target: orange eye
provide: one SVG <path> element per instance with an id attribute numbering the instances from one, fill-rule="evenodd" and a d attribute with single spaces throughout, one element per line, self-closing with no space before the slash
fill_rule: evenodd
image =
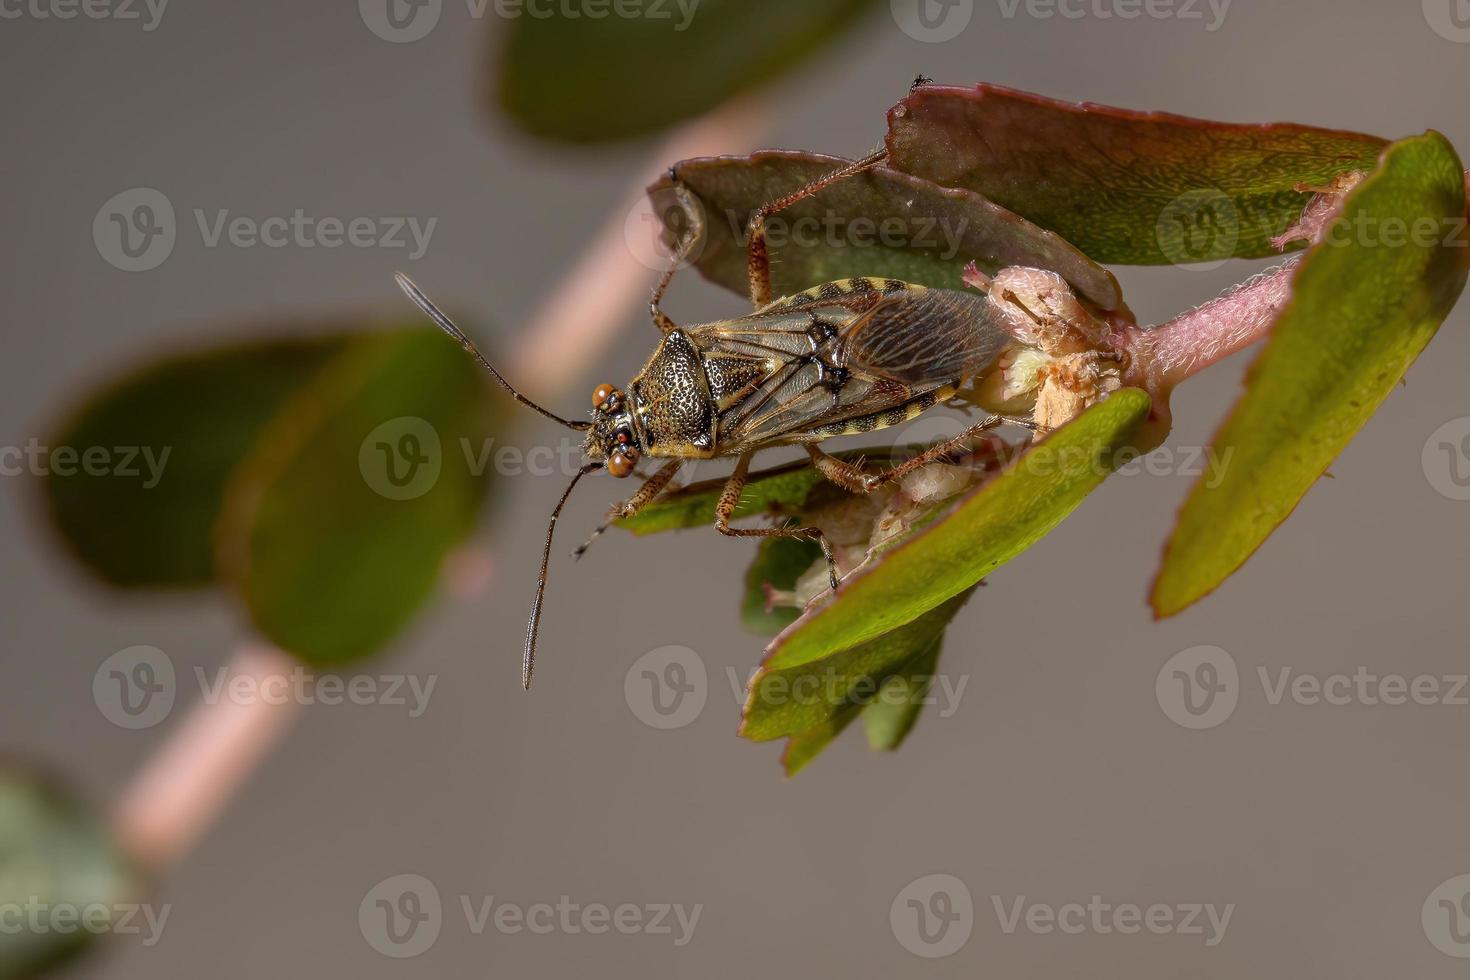
<path id="1" fill-rule="evenodd" d="M 616 388 L 613 385 L 604 383 L 597 386 L 592 395 L 592 403 L 594 408 L 599 408 L 609 401 L 617 392 Z"/>
<path id="2" fill-rule="evenodd" d="M 615 452 L 609 457 L 606 465 L 609 473 L 616 478 L 625 478 L 633 473 L 636 462 L 636 457 L 620 452 Z"/>

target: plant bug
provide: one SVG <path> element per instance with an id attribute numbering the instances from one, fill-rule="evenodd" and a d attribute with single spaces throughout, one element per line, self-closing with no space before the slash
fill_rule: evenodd
<path id="1" fill-rule="evenodd" d="M 573 488 L 584 475 L 602 468 L 618 479 L 630 476 L 643 457 L 667 460 L 629 498 L 612 509 L 610 519 L 631 517 L 661 494 L 687 460 L 738 457 L 717 504 L 715 527 L 721 534 L 738 537 L 793 537 L 816 541 L 826 558 L 832 590 L 840 585 L 831 547 L 819 527 L 738 528 L 730 526 L 756 450 L 778 446 L 803 445 L 822 476 L 848 491 L 867 494 L 959 449 L 980 433 L 1010 419 L 994 415 L 903 463 L 876 474 L 826 453 L 817 444 L 832 437 L 873 431 L 905 422 L 955 397 L 961 387 L 990 373 L 1011 340 L 989 295 L 915 285 L 896 279 L 854 278 L 829 282 L 773 302 L 765 228 L 768 217 L 838 182 L 878 166 L 887 156 L 881 149 L 757 209 L 748 225 L 747 266 L 753 312 L 746 316 L 686 327 L 678 326 L 660 307 L 668 286 L 703 234 L 702 210 L 672 170 L 673 190 L 690 223 L 673 262 L 654 289 L 649 312 L 662 337 L 647 363 L 625 389 L 602 383 L 593 390 L 591 421 L 563 419 L 522 395 L 488 362 L 467 336 L 401 272 L 397 283 L 423 312 L 474 356 L 517 401 L 568 428 L 585 433 L 586 463 L 573 477 L 554 508 L 546 532 L 538 582 L 527 627 L 521 682 L 529 689 L 555 525 Z"/>

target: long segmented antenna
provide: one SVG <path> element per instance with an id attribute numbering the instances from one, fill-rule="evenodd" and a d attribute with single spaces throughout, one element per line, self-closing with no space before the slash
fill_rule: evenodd
<path id="1" fill-rule="evenodd" d="M 576 431 L 586 431 L 591 428 L 591 423 L 586 421 L 570 421 L 551 412 L 522 395 L 495 369 L 463 331 L 446 315 L 403 273 L 397 272 L 394 277 L 398 285 L 414 304 L 447 334 L 461 344 L 463 348 L 478 360 L 511 395 L 514 399 L 553 421 Z"/>
<path id="2" fill-rule="evenodd" d="M 523 659 L 522 681 L 524 689 L 529 690 L 534 666 L 535 650 L 544 596 L 547 584 L 549 563 L 555 526 L 563 508 L 573 489 L 582 477 L 604 466 L 602 461 L 585 464 L 573 477 L 553 510 L 547 529 L 537 588 L 528 624 L 526 642 Z"/>

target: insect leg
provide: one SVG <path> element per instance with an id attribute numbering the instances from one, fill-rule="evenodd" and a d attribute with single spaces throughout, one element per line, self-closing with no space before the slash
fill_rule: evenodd
<path id="1" fill-rule="evenodd" d="M 580 559 L 594 541 L 606 531 L 615 520 L 632 517 L 661 493 L 682 465 L 683 459 L 671 459 L 661 467 L 628 499 L 610 510 L 608 520 L 598 527 L 588 539 L 574 551 L 574 557 Z"/>
<path id="2" fill-rule="evenodd" d="M 819 528 L 809 527 L 733 528 L 728 523 L 739 504 L 747 476 L 752 453 L 746 453 L 741 455 L 717 502 L 715 527 L 721 534 L 737 537 L 787 537 L 817 541 L 827 562 L 831 587 L 834 591 L 839 587 L 836 565 L 830 544 Z"/>
<path id="3" fill-rule="evenodd" d="M 703 209 L 695 199 L 690 189 L 673 175 L 672 189 L 689 224 L 680 240 L 676 254 L 654 289 L 650 305 L 652 318 L 663 334 L 675 330 L 677 325 L 661 310 L 661 302 L 675 274 L 684 266 L 699 243 L 704 240 L 706 227 Z"/>
<path id="4" fill-rule="evenodd" d="M 933 446 L 914 458 L 876 474 L 868 473 L 855 465 L 832 456 L 814 445 L 806 447 L 815 466 L 824 477 L 843 489 L 856 493 L 871 493 L 887 484 L 898 480 L 924 466 L 942 459 L 967 446 L 978 435 L 1004 423 L 1021 421 L 998 416 L 990 416 L 951 439 Z"/>
<path id="5" fill-rule="evenodd" d="M 815 180 L 784 197 L 764 204 L 753 213 L 748 226 L 747 266 L 751 301 L 757 309 L 771 302 L 770 264 L 765 235 L 765 224 L 769 216 L 806 198 L 839 181 L 866 171 L 887 158 L 887 147 L 881 147 L 868 156 Z"/>

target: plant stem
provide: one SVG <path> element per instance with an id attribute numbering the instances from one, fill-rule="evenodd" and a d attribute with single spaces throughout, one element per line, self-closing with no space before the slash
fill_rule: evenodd
<path id="1" fill-rule="evenodd" d="M 214 701 L 199 701 L 127 788 L 115 807 L 113 829 L 122 848 L 146 871 L 167 867 L 194 843 L 265 753 L 283 734 L 301 706 L 287 697 L 272 703 L 261 697 L 238 700 L 223 696 Z M 288 676 L 298 663 L 288 655 L 273 647 L 249 645 L 240 648 L 230 660 L 225 677 L 249 676 L 259 692 L 271 677 Z"/>
<path id="2" fill-rule="evenodd" d="M 1296 262 L 1290 262 L 1245 281 L 1221 296 L 1152 329 L 1133 329 L 1122 332 L 1120 344 L 1130 355 L 1124 384 L 1164 393 L 1186 379 L 1264 337 L 1289 298 Z"/>

